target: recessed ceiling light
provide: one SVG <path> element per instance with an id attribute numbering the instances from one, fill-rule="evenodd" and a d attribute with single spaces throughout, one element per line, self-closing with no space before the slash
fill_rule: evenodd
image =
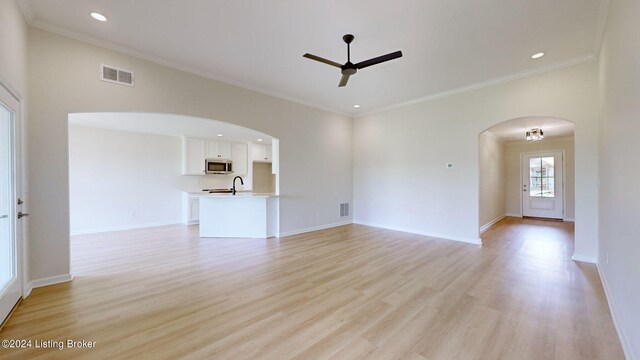
<path id="1" fill-rule="evenodd" d="M 355 109 L 360 108 L 360 105 L 356 105 L 358 104 L 354 105 L 354 108 L 357 108 Z"/>
<path id="2" fill-rule="evenodd" d="M 218 137 L 222 137 L 224 135 L 222 133 L 218 133 L 217 135 Z"/>
<path id="3" fill-rule="evenodd" d="M 256 140 L 259 142 L 262 142 L 263 140 L 264 139 L 260 138 Z"/>
<path id="4" fill-rule="evenodd" d="M 535 54 L 530 57 L 533 59 L 537 59 L 543 57 L 545 54 L 542 52 Z"/>
<path id="5" fill-rule="evenodd" d="M 107 18 L 103 15 L 99 13 L 94 12 L 90 15 L 95 19 L 102 22 L 106 22 L 107 20 Z"/>

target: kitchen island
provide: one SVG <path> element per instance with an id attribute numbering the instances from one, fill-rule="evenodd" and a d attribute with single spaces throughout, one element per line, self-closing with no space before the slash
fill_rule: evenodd
<path id="1" fill-rule="evenodd" d="M 227 237 L 250 238 L 267 238 L 276 236 L 277 228 L 278 197 L 272 194 L 265 194 L 240 192 L 235 195 L 229 194 L 203 194 L 199 196 L 199 231 L 200 237 Z"/>

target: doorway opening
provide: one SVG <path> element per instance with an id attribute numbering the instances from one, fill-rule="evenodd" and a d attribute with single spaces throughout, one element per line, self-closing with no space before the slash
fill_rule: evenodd
<path id="1" fill-rule="evenodd" d="M 249 236 L 268 238 L 279 234 L 279 140 L 267 134 L 230 123 L 182 115 L 149 113 L 69 113 L 69 162 L 70 236 L 137 229 L 141 232 L 167 226 L 181 226 L 198 238 L 218 237 L 203 235 L 202 199 L 207 196 L 216 197 L 230 196 L 235 189 L 235 198 L 247 198 L 246 202 L 263 197 L 268 199 L 267 219 L 260 219 L 269 225 L 263 236 Z M 246 214 L 239 222 L 248 219 Z M 219 217 L 214 223 L 221 224 Z M 222 171 L 218 165 L 225 165 Z"/>
<path id="2" fill-rule="evenodd" d="M 574 124 L 566 120 L 550 117 L 525 117 L 505 121 L 491 127 L 479 135 L 479 222 L 481 235 L 497 223 L 506 218 L 537 218 L 536 225 L 544 225 L 546 220 L 575 222 L 574 187 L 575 178 L 574 163 Z M 533 132 L 532 129 L 543 129 L 543 138 L 536 141 L 527 140 L 527 132 Z"/>
<path id="3" fill-rule="evenodd" d="M 23 203 L 20 199 L 22 195 L 21 156 L 20 145 L 21 135 L 20 101 L 0 83 L 0 329 L 18 301 L 22 298 L 25 291 L 24 277 L 25 273 L 25 262 L 23 257 L 24 245 L 21 217 L 29 215 L 20 211 L 24 209 Z"/>

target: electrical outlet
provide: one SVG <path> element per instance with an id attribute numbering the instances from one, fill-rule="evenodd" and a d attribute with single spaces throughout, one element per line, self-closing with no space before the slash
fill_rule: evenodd
<path id="1" fill-rule="evenodd" d="M 130 218 L 135 218 L 136 215 L 135 211 L 130 211 L 130 215 L 129 213 Z"/>
<path id="2" fill-rule="evenodd" d="M 320 217 L 320 212 L 316 212 L 316 219 L 319 219 Z"/>

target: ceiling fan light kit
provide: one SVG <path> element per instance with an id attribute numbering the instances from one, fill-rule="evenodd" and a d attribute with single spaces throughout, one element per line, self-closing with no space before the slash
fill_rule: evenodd
<path id="1" fill-rule="evenodd" d="M 342 87 L 346 86 L 350 76 L 355 74 L 359 70 L 374 65 L 401 57 L 402 57 L 402 52 L 398 51 L 377 57 L 354 64 L 350 60 L 350 45 L 353 41 L 355 37 L 351 34 L 347 34 L 343 36 L 343 40 L 347 45 L 347 61 L 344 65 L 309 53 L 304 54 L 303 57 L 324 63 L 341 69 L 342 76 L 338 86 Z"/>

